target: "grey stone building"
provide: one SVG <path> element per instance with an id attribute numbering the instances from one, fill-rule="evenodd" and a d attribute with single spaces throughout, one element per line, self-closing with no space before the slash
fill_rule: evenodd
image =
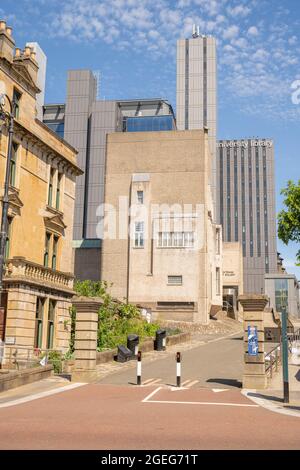
<path id="1" fill-rule="evenodd" d="M 106 137 L 108 133 L 115 132 L 162 131 L 176 129 L 175 117 L 172 107 L 167 101 L 160 98 L 116 101 L 105 100 L 97 100 L 97 81 L 91 70 L 73 70 L 68 72 L 66 104 L 50 104 L 44 106 L 43 122 L 56 132 L 78 150 L 78 163 L 84 174 L 77 179 L 73 241 L 75 252 L 75 274 L 78 279 L 100 280 L 101 244 L 101 235 L 97 229 L 100 218 L 97 209 L 104 201 L 104 189 L 106 146 Z"/>
<path id="2" fill-rule="evenodd" d="M 220 140 L 217 144 L 217 180 L 218 220 L 223 228 L 223 239 L 227 242 L 241 242 L 244 261 L 244 292 L 249 293 L 263 293 L 265 288 L 264 275 L 277 272 L 276 223 L 274 174 L 274 146 L 272 140 L 264 139 L 244 139 L 242 140 Z"/>

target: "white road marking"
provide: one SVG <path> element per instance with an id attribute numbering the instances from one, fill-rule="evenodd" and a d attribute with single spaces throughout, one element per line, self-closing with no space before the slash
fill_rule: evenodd
<path id="1" fill-rule="evenodd" d="M 142 382 L 142 385 L 147 386 L 151 386 L 156 384 L 162 380 L 163 379 L 157 378 L 159 379 L 150 379 L 146 380 L 143 384 Z"/>
<path id="2" fill-rule="evenodd" d="M 190 378 L 189 380 L 184 381 L 182 384 L 183 387 L 190 382 Z"/>
<path id="3" fill-rule="evenodd" d="M 228 403 L 224 402 L 225 403 L 213 402 L 192 402 L 176 401 L 152 400 L 148 399 L 151 397 L 147 397 L 147 401 L 143 400 L 143 402 L 156 404 L 172 404 L 193 405 L 205 405 L 222 406 L 243 407 L 255 408 L 259 408 L 259 405 L 243 404 L 232 403 Z"/>
<path id="4" fill-rule="evenodd" d="M 218 393 L 228 391 L 228 389 L 212 389 L 212 390 L 214 393 Z"/>
<path id="5" fill-rule="evenodd" d="M 148 379 L 143 382 L 142 385 L 146 385 L 154 380 L 153 378 L 149 379 Z"/>
<path id="6" fill-rule="evenodd" d="M 191 388 L 192 387 L 200 381 L 197 380 L 195 380 L 193 381 L 187 385 L 187 388 Z"/>
<path id="7" fill-rule="evenodd" d="M 4 403 L 0 403 L 0 408 L 3 408 L 17 405 L 32 401 L 38 399 L 46 397 L 66 391 L 71 390 L 87 384 L 85 383 L 75 383 L 73 384 L 72 384 L 55 389 L 27 396 L 27 397 L 22 398 L 14 400 Z"/>
<path id="8" fill-rule="evenodd" d="M 153 397 L 156 393 L 162 389 L 162 387 L 158 387 L 158 388 L 149 394 L 146 398 L 142 400 L 142 404 L 144 402 L 148 402 L 149 399 Z"/>
<path id="9" fill-rule="evenodd" d="M 222 402 L 224 403 L 212 402 L 196 402 L 180 401 L 158 400 L 151 400 L 159 391 L 163 389 L 163 387 L 158 387 L 145 398 L 142 401 L 142 403 L 163 404 L 173 404 L 194 405 L 204 405 L 221 406 L 242 407 L 255 408 L 259 408 L 259 405 L 246 404 L 230 403 Z M 180 388 L 176 388 L 177 391 Z"/>

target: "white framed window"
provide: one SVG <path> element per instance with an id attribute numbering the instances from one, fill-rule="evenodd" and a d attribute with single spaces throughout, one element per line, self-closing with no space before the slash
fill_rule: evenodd
<path id="1" fill-rule="evenodd" d="M 144 192 L 142 190 L 138 190 L 137 193 L 137 200 L 139 204 L 143 204 L 144 202 Z"/>
<path id="2" fill-rule="evenodd" d="M 135 227 L 134 242 L 134 246 L 137 248 L 143 248 L 144 246 L 144 222 L 135 222 Z"/>
<path id="3" fill-rule="evenodd" d="M 169 275 L 168 278 L 168 285 L 177 286 L 181 286 L 183 284 L 182 275 Z"/>
<path id="4" fill-rule="evenodd" d="M 194 246 L 194 232 L 159 232 L 158 237 L 158 248 L 189 248 Z"/>

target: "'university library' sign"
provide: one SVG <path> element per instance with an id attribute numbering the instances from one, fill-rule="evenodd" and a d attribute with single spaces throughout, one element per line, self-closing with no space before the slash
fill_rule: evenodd
<path id="1" fill-rule="evenodd" d="M 269 140 L 258 140 L 252 139 L 250 140 L 245 140 L 237 141 L 233 140 L 227 141 L 218 142 L 217 145 L 220 148 L 230 148 L 241 147 L 245 148 L 252 147 L 272 147 L 273 145 L 273 141 Z M 249 144 L 250 141 L 250 146 Z"/>

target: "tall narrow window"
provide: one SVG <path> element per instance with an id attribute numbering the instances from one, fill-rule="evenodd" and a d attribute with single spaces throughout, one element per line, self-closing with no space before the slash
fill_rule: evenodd
<path id="1" fill-rule="evenodd" d="M 37 298 L 36 307 L 36 319 L 35 336 L 34 347 L 37 348 L 42 348 L 43 324 L 44 304 L 44 299 L 43 299 L 39 297 Z"/>
<path id="2" fill-rule="evenodd" d="M 220 229 L 216 229 L 216 254 L 219 255 L 220 253 Z"/>
<path id="3" fill-rule="evenodd" d="M 139 204 L 143 204 L 144 200 L 144 192 L 142 191 L 137 191 L 137 199 Z"/>
<path id="4" fill-rule="evenodd" d="M 143 248 L 144 246 L 144 222 L 136 222 L 135 225 L 135 247 L 138 248 Z"/>
<path id="5" fill-rule="evenodd" d="M 61 190 L 62 178 L 63 174 L 62 173 L 58 173 L 57 187 L 56 194 L 56 209 L 58 210 L 60 209 L 61 201 Z"/>
<path id="6" fill-rule="evenodd" d="M 45 238 L 44 258 L 44 266 L 47 267 L 48 267 L 49 259 L 49 252 L 51 236 L 50 233 L 47 232 Z"/>
<path id="7" fill-rule="evenodd" d="M 216 268 L 216 295 L 220 295 L 220 268 Z"/>
<path id="8" fill-rule="evenodd" d="M 16 174 L 17 153 L 18 149 L 18 144 L 14 142 L 12 145 L 12 151 L 10 163 L 10 179 L 9 181 L 11 186 L 15 186 Z"/>
<path id="9" fill-rule="evenodd" d="M 53 300 L 49 300 L 48 322 L 47 341 L 47 349 L 52 349 L 53 347 L 54 334 L 55 316 L 55 312 L 56 302 Z"/>
<path id="10" fill-rule="evenodd" d="M 51 265 L 53 270 L 56 270 L 57 264 L 57 255 L 58 247 L 59 237 L 55 236 L 53 238 L 53 243 L 52 260 L 52 265 Z"/>
<path id="11" fill-rule="evenodd" d="M 12 220 L 14 220 L 10 217 L 8 217 L 7 226 L 6 244 L 5 247 L 5 259 L 9 259 L 10 253 L 11 236 L 11 232 Z"/>
<path id="12" fill-rule="evenodd" d="M 49 185 L 48 192 L 48 205 L 51 206 L 52 206 L 53 194 L 53 186 L 54 174 L 55 170 L 51 168 L 50 171 Z"/>
<path id="13" fill-rule="evenodd" d="M 14 116 L 17 120 L 19 118 L 20 114 L 20 107 L 21 93 L 15 88 L 14 87 L 13 94 L 13 101 L 15 105 L 14 110 Z"/>

